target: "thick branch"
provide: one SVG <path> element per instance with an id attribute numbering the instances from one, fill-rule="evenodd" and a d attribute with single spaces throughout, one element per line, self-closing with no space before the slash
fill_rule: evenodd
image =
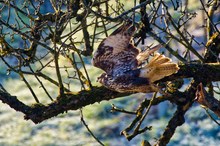
<path id="1" fill-rule="evenodd" d="M 164 146 L 168 144 L 169 143 L 170 139 L 173 135 L 177 127 L 182 125 L 185 121 L 184 117 L 185 111 L 181 108 L 183 107 L 178 107 L 178 108 L 174 114 L 174 115 L 170 120 L 163 134 L 156 145 L 157 146 Z"/>
<path id="2" fill-rule="evenodd" d="M 159 81 L 159 82 L 163 81 L 167 81 L 182 78 L 194 78 L 205 81 L 220 81 L 220 63 L 214 63 L 198 64 L 194 64 L 193 63 L 189 64 L 179 65 L 180 69 L 178 72 L 179 73 L 174 74 Z"/>
<path id="3" fill-rule="evenodd" d="M 47 105 L 37 104 L 30 106 L 26 105 L 20 101 L 18 100 L 16 96 L 13 96 L 5 92 L 1 91 L 0 92 L 0 100 L 2 100 L 2 102 L 7 104 L 12 108 L 25 114 L 25 119 L 29 119 L 33 121 L 35 123 L 39 123 L 45 120 L 58 115 L 58 114 L 63 113 L 69 110 L 76 110 L 88 105 L 92 104 L 96 102 L 100 102 L 103 100 L 108 100 L 128 95 L 129 94 L 124 94 L 115 92 L 107 89 L 103 87 L 94 87 L 93 90 L 89 91 L 82 91 L 76 94 L 71 93 L 67 93 L 62 97 L 58 97 L 57 100 Z"/>
<path id="4" fill-rule="evenodd" d="M 61 97 L 57 97 L 57 100 L 52 102 L 52 103 L 47 105 L 37 104 L 33 106 L 29 106 L 25 104 L 18 100 L 16 96 L 13 96 L 5 92 L 0 90 L 0 100 L 2 100 L 2 102 L 7 104 L 12 108 L 25 114 L 25 119 L 29 119 L 33 121 L 35 123 L 39 123 L 45 120 L 58 115 L 58 114 L 63 113 L 69 110 L 76 110 L 88 105 L 93 104 L 96 102 L 100 102 L 104 100 L 109 100 L 129 95 L 132 93 L 120 93 L 113 91 L 110 90 L 103 87 L 94 87 L 93 90 L 88 90 L 90 91 L 84 90 L 76 94 L 72 93 L 66 93 Z M 201 78 L 206 78 L 206 80 L 216 81 L 220 81 L 220 64 L 215 64 L 211 63 L 213 64 L 199 64 L 181 65 L 178 73 L 162 80 L 160 81 L 164 81 L 173 80 L 178 78 L 195 77 Z"/>
<path id="5" fill-rule="evenodd" d="M 186 104 L 178 104 L 177 109 L 173 116 L 170 120 L 163 134 L 159 139 L 156 145 L 157 146 L 163 146 L 167 145 L 175 132 L 175 131 L 177 127 L 183 125 L 185 121 L 184 116 L 187 111 L 192 105 L 194 101 L 196 88 L 198 84 L 198 82 L 193 80 L 186 91 L 185 92 L 184 97 L 180 97 L 183 98 L 184 98 L 188 101 L 184 103 Z M 177 98 L 179 98 L 178 96 Z"/>

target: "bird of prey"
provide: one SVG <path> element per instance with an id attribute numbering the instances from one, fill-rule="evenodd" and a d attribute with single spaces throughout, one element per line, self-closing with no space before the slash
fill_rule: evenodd
<path id="1" fill-rule="evenodd" d="M 92 62 L 93 65 L 103 70 L 105 72 L 98 77 L 98 81 L 104 86 L 112 90 L 119 92 L 139 92 L 146 93 L 160 91 L 160 88 L 153 83 L 165 77 L 177 72 L 179 68 L 177 64 L 173 63 L 171 59 L 160 54 L 156 53 L 153 57 L 149 62 L 149 63 L 143 66 L 143 62 L 146 62 L 150 55 L 151 54 L 160 48 L 160 45 L 156 46 L 149 50 L 142 51 L 133 45 L 132 38 L 136 30 L 136 27 L 130 23 L 126 23 L 114 31 L 111 35 L 104 39 L 100 44 L 93 57 Z"/>

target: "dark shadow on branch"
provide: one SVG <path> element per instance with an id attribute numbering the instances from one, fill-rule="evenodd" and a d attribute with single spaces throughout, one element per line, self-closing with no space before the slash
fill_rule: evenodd
<path id="1" fill-rule="evenodd" d="M 132 93 L 120 93 L 107 89 L 104 87 L 94 87 L 93 89 L 88 91 L 84 90 L 77 93 L 65 93 L 63 97 L 57 97 L 57 100 L 56 100 L 49 104 L 48 105 L 36 104 L 34 106 L 30 106 L 26 105 L 20 101 L 18 100 L 16 96 L 13 96 L 2 90 L 0 90 L 0 100 L 2 100 L 2 102 L 7 104 L 12 108 L 25 114 L 25 119 L 29 119 L 36 123 L 36 124 L 41 122 L 52 117 L 56 116 L 61 113 L 67 112 L 69 110 L 77 110 L 88 105 L 103 101 L 104 100 L 109 100 L 129 95 Z M 178 73 L 169 77 L 165 78 L 162 80 L 163 82 L 178 79 L 180 78 L 193 77 L 196 75 L 199 78 L 205 78 L 209 80 L 216 81 L 220 81 L 220 64 L 215 63 L 217 64 L 211 63 L 213 64 L 198 64 L 192 65 L 194 64 L 188 65 L 180 65 L 180 69 Z"/>

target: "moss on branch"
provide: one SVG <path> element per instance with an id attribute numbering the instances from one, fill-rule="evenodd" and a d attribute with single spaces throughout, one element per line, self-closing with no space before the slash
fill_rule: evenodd
<path id="1" fill-rule="evenodd" d="M 18 100 L 16 96 L 13 96 L 2 90 L 0 90 L 0 100 L 4 103 L 9 105 L 9 106 L 17 111 L 21 112 L 25 114 L 25 119 L 29 120 L 29 119 L 33 121 L 35 123 L 39 123 L 45 120 L 58 115 L 58 114 L 66 112 L 69 110 L 76 110 L 91 104 L 105 100 L 109 100 L 129 95 L 132 93 L 120 93 L 113 91 L 110 90 L 104 87 L 93 87 L 93 89 L 91 90 L 83 90 L 77 93 L 73 93 L 69 92 L 64 94 L 62 97 L 58 95 L 57 100 L 56 100 L 51 103 L 47 105 L 37 104 L 39 105 L 32 106 L 26 105 L 19 100 Z M 195 78 L 202 80 L 202 79 L 212 81 L 220 81 L 220 64 L 218 63 L 212 63 L 210 64 L 194 64 L 180 65 L 180 69 L 178 73 L 169 77 L 163 79 L 161 82 L 173 80 L 181 78 L 186 78 L 190 77 Z M 173 102 L 178 103 L 178 101 L 170 101 Z M 179 95 L 174 95 L 177 96 Z M 174 100 L 176 99 L 171 99 Z"/>

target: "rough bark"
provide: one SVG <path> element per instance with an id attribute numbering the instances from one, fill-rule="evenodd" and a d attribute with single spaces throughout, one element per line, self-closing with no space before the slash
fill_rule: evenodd
<path id="1" fill-rule="evenodd" d="M 15 96 L 13 96 L 3 90 L 0 90 L 0 100 L 4 103 L 9 105 L 9 106 L 17 111 L 21 112 L 25 114 L 25 119 L 27 120 L 31 120 L 35 123 L 39 123 L 45 120 L 58 115 L 59 114 L 66 112 L 69 110 L 77 110 L 88 105 L 103 101 L 104 100 L 109 100 L 121 97 L 132 94 L 133 93 L 120 93 L 113 91 L 110 90 L 103 87 L 93 87 L 93 89 L 88 91 L 87 90 L 83 90 L 77 93 L 65 93 L 63 97 L 58 96 L 56 100 L 51 103 L 47 105 L 39 104 L 35 104 L 31 106 L 27 105 L 23 103 Z M 178 73 L 169 77 L 165 78 L 160 82 L 163 82 L 173 80 L 181 78 L 188 78 L 192 77 L 197 78 L 201 80 L 206 79 L 204 80 L 216 81 L 220 81 L 220 64 L 218 63 L 213 63 L 209 64 L 196 64 L 184 65 L 180 65 L 180 69 Z M 174 99 L 171 100 L 175 100 L 171 102 L 175 102 L 177 103 L 179 102 Z M 174 95 L 177 96 L 179 95 Z"/>

